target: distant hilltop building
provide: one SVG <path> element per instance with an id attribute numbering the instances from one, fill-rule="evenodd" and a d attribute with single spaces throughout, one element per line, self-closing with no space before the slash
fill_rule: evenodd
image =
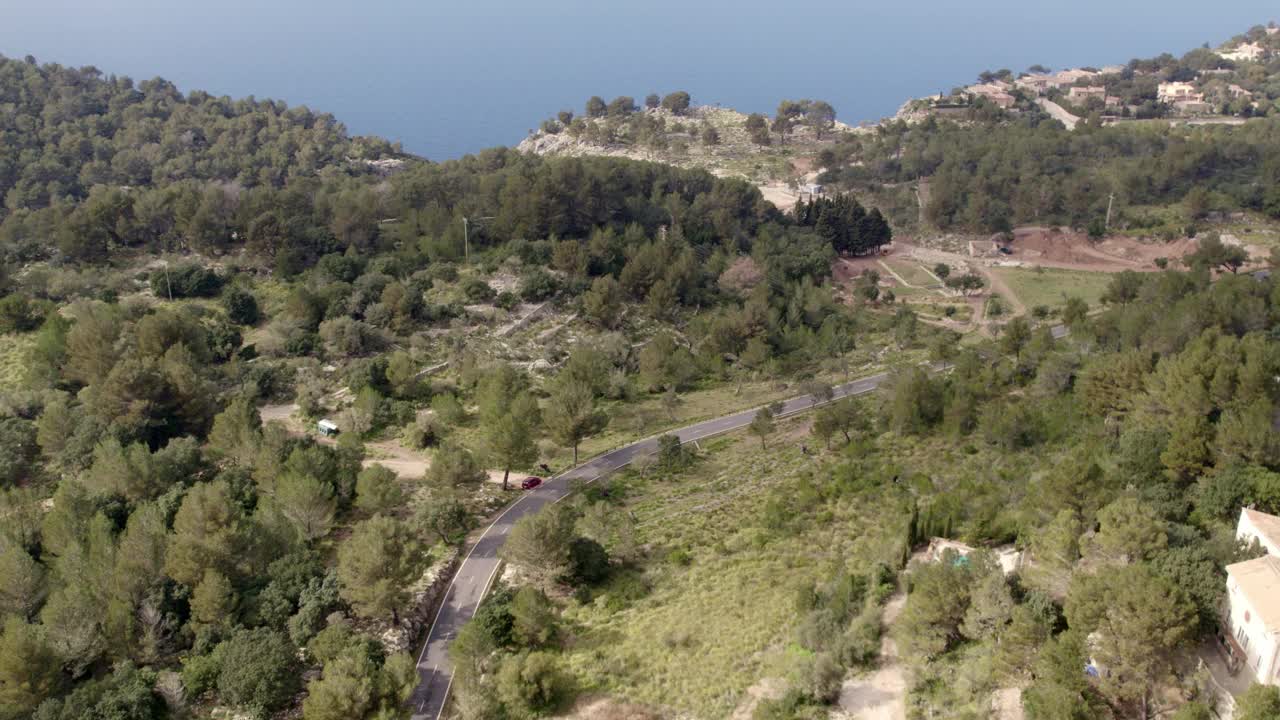
<path id="1" fill-rule="evenodd" d="M 1053 73 L 1029 73 L 1016 80 L 1015 84 L 1020 88 L 1040 94 L 1044 93 L 1051 89 L 1066 87 L 1073 85 L 1082 80 L 1092 80 L 1101 74 L 1097 71 L 1079 69 L 1069 69 Z"/>
<path id="2" fill-rule="evenodd" d="M 1255 62 L 1261 60 L 1267 52 L 1259 43 L 1253 42 L 1251 43 L 1243 43 L 1230 50 L 1219 50 L 1217 54 L 1224 59 L 1236 62 Z"/>
<path id="3" fill-rule="evenodd" d="M 1008 83 L 1001 81 L 967 86 L 964 90 L 971 95 L 984 98 L 1003 109 L 1007 109 L 1015 105 L 1015 97 L 1008 91 L 1013 87 Z"/>

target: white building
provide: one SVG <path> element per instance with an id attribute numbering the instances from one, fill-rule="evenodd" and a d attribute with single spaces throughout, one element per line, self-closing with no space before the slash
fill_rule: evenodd
<path id="1" fill-rule="evenodd" d="M 1261 557 L 1227 566 L 1227 605 L 1225 613 L 1227 644 L 1234 666 L 1249 673 L 1258 683 L 1280 684 L 1280 517 L 1247 509 L 1242 510 L 1236 538 L 1251 544 L 1256 541 L 1267 553 Z"/>
<path id="2" fill-rule="evenodd" d="M 1244 43 L 1230 50 L 1221 50 L 1217 53 L 1223 58 L 1235 62 L 1252 62 L 1260 60 L 1265 53 L 1265 49 L 1257 43 Z"/>
<path id="3" fill-rule="evenodd" d="M 1247 544 L 1257 541 L 1268 554 L 1280 557 L 1280 516 L 1271 515 L 1248 508 L 1244 508 L 1241 513 L 1236 534 L 1237 539 Z"/>
<path id="4" fill-rule="evenodd" d="M 1203 96 L 1191 82 L 1161 82 L 1158 86 L 1158 100 L 1168 103 L 1181 102 L 1198 102 L 1203 100 Z"/>

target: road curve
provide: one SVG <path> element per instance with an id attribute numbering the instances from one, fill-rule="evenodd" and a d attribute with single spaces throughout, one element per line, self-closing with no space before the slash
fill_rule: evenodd
<path id="1" fill-rule="evenodd" d="M 572 480 L 591 482 L 657 451 L 658 436 L 654 436 L 606 453 L 549 480 L 539 488 L 523 493 L 484 532 L 462 561 L 448 587 L 417 660 L 419 683 L 410 699 L 413 720 L 438 720 L 443 710 L 454 677 L 448 657 L 448 646 L 459 630 L 473 615 L 493 582 L 500 564 L 498 552 L 516 521 L 562 499 L 570 493 Z M 752 421 L 758 409 L 753 408 L 691 425 L 665 434 L 674 434 L 685 444 L 745 427 Z M 888 378 L 888 373 L 881 373 L 833 387 L 833 400 L 873 392 Z M 803 412 L 823 403 L 807 395 L 784 401 L 779 418 Z M 1055 326 L 1051 329 L 1055 339 L 1067 335 L 1066 327 Z M 948 366 L 935 364 L 933 371 L 945 370 Z"/>
<path id="2" fill-rule="evenodd" d="M 1074 130 L 1082 118 L 1080 118 L 1072 114 L 1060 105 L 1046 98 L 1037 98 L 1037 103 L 1053 118 L 1063 123 L 1068 130 Z"/>

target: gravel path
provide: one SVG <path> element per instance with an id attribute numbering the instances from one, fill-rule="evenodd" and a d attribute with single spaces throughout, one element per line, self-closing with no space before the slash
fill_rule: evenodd
<path id="1" fill-rule="evenodd" d="M 884 633 L 881 644 L 879 666 L 875 671 L 846 681 L 841 690 L 838 702 L 838 709 L 834 717 L 850 720 L 905 720 L 905 703 L 906 683 L 905 672 L 890 630 L 905 604 L 906 596 L 900 592 L 890 598 L 885 607 L 882 618 Z"/>

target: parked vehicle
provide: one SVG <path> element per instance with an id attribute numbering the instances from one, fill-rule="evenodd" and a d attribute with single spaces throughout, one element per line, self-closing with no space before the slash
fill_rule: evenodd
<path id="1" fill-rule="evenodd" d="M 530 476 L 520 483 L 523 490 L 531 490 L 541 485 L 543 482 L 542 478 L 534 476 Z"/>

